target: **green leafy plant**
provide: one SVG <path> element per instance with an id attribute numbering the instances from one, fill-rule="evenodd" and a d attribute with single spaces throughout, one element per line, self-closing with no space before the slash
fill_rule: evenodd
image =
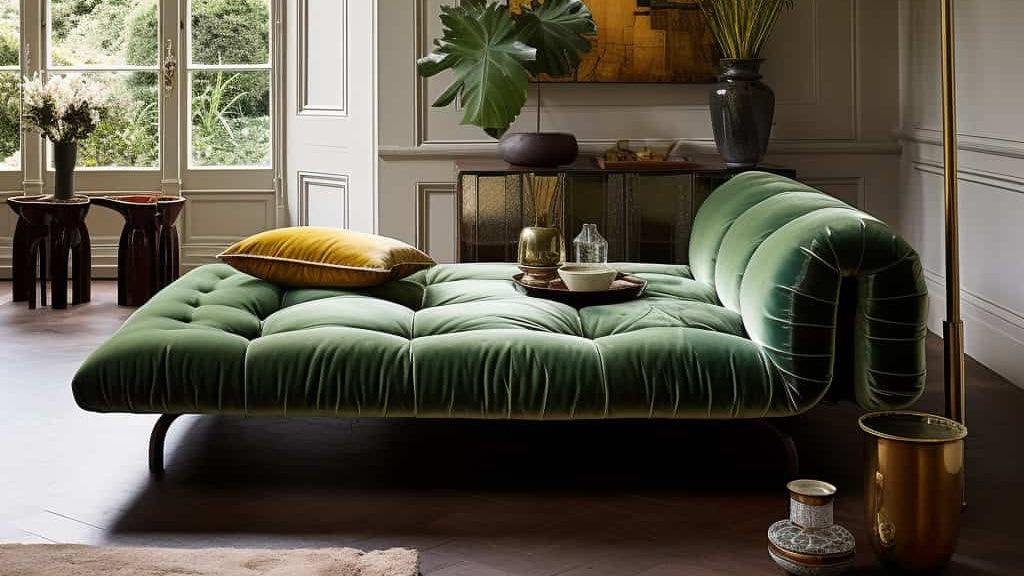
<path id="1" fill-rule="evenodd" d="M 579 65 L 582 53 L 590 52 L 591 44 L 587 37 L 596 34 L 596 26 L 589 10 L 582 0 L 547 0 L 542 3 L 537 0 L 522 4 L 517 12 L 504 3 L 481 0 L 463 0 L 459 6 L 444 6 L 440 17 L 443 28 L 442 38 L 435 40 L 435 51 L 417 61 L 418 73 L 427 78 L 449 69 L 453 74 L 452 83 L 432 105 L 443 108 L 460 96 L 464 112 L 461 124 L 476 125 L 497 139 L 506 132 L 525 104 L 530 75 L 569 76 Z"/>
<path id="2" fill-rule="evenodd" d="M 792 7 L 793 0 L 698 0 L 699 5 L 725 58 L 730 59 L 753 59 L 758 58 L 764 46 L 771 35 L 779 16 L 784 10 Z"/>
<path id="3" fill-rule="evenodd" d="M 202 89 L 193 97 L 192 118 L 193 160 L 200 165 L 264 165 L 267 161 L 270 148 L 269 139 L 269 116 L 250 116 L 243 113 L 242 104 L 251 94 L 235 86 L 242 77 L 239 72 L 226 78 L 223 72 L 218 71 L 215 75 L 196 78 L 197 87 Z"/>

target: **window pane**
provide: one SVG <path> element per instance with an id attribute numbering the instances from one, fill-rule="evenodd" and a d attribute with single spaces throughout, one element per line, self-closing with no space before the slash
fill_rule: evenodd
<path id="1" fill-rule="evenodd" d="M 0 77 L 0 170 L 12 170 L 21 169 L 20 97 L 20 82 L 18 72 L 1 72 Z"/>
<path id="2" fill-rule="evenodd" d="M 269 0 L 191 0 L 191 62 L 197 64 L 231 64 L 235 65 L 264 64 L 269 63 L 269 21 L 270 13 Z"/>
<path id="3" fill-rule="evenodd" d="M 105 65 L 109 66 L 128 65 L 156 66 L 158 58 L 158 0 L 50 0 L 51 28 L 51 47 L 50 62 L 56 66 Z"/>
<path id="4" fill-rule="evenodd" d="M 158 92 L 156 72 L 123 72 L 119 73 L 91 73 L 86 76 L 105 86 L 110 98 L 110 107 L 93 134 L 79 143 L 78 167 L 127 167 L 144 168 L 157 167 L 159 159 L 158 112 Z"/>
<path id="5" fill-rule="evenodd" d="M 234 72 L 201 71 L 190 73 L 192 102 L 191 159 L 194 166 L 269 166 L 271 162 L 270 75 L 269 71 Z"/>
<path id="6" fill-rule="evenodd" d="M 20 33 L 19 18 L 20 4 L 19 0 L 0 0 L 0 66 L 18 66 L 20 61 Z"/>
<path id="7" fill-rule="evenodd" d="M 0 67 L 13 67 L 0 72 L 0 170 L 17 170 L 21 168 L 20 75 L 19 71 L 20 55 L 20 0 L 0 0 Z"/>

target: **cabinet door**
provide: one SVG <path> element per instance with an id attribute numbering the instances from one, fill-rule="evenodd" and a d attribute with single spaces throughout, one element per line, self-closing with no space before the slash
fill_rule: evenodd
<path id="1" fill-rule="evenodd" d="M 518 237 L 522 227 L 533 220 L 532 214 L 527 212 L 532 208 L 523 203 L 522 178 L 517 174 L 480 175 L 463 173 L 459 178 L 460 217 L 459 244 L 459 262 L 516 262 Z"/>
<path id="2" fill-rule="evenodd" d="M 691 174 L 667 175 L 630 174 L 626 176 L 626 208 L 628 213 L 626 259 L 633 262 L 667 263 L 684 264 L 688 262 L 688 250 L 693 212 L 693 182 Z"/>
<path id="3" fill-rule="evenodd" d="M 596 225 L 609 244 L 608 259 L 613 262 L 626 260 L 626 225 L 625 178 L 623 174 L 587 174 L 573 176 L 567 179 L 565 195 L 565 223 L 566 256 L 570 261 L 575 258 L 572 241 L 582 228 L 583 224 L 591 223 Z"/>

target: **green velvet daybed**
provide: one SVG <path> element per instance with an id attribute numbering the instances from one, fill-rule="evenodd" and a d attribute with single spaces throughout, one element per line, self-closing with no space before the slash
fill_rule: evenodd
<path id="1" fill-rule="evenodd" d="M 632 302 L 578 309 L 521 295 L 509 280 L 517 270 L 513 264 L 440 265 L 371 289 L 291 289 L 262 281 L 222 264 L 198 267 L 158 294 L 85 361 L 72 381 L 75 400 L 87 411 L 163 414 L 151 442 L 151 467 L 161 471 L 163 436 L 173 416 L 186 414 L 291 415 L 296 416 L 530 419 L 540 420 L 618 418 L 755 419 L 796 415 L 829 397 L 851 399 L 867 410 L 905 407 L 919 398 L 925 383 L 926 290 L 917 253 L 884 223 L 812 188 L 778 176 L 753 171 L 736 177 L 712 194 L 696 215 L 688 265 L 622 264 L 617 267 L 650 282 L 645 296 Z"/>

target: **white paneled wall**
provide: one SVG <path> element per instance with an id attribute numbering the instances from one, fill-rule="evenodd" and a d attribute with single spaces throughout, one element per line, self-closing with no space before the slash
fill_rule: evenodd
<path id="1" fill-rule="evenodd" d="M 766 80 L 776 91 L 778 103 L 774 139 L 767 161 L 796 168 L 803 179 L 887 219 L 895 216 L 899 168 L 899 113 L 898 4 L 889 0 L 797 0 L 795 9 L 784 16 L 768 51 L 765 69 Z M 429 105 L 446 86 L 446 76 L 421 81 L 416 75 L 414 59 L 427 52 L 441 30 L 436 15 L 445 0 L 378 0 L 389 16 L 381 21 L 379 32 L 379 77 L 380 231 L 418 244 L 443 262 L 455 256 L 454 159 L 495 154 L 496 144 L 475 127 L 458 125 L 462 112 L 453 108 L 435 109 Z M 706 85 L 598 84 L 544 85 L 543 129 L 576 133 L 585 153 L 595 153 L 624 138 L 664 146 L 677 139 L 687 140 L 697 151 L 713 152 Z M 513 130 L 532 130 L 538 116 L 532 96 Z"/>
<path id="2" fill-rule="evenodd" d="M 1024 26 L 1024 3 L 1019 0 L 957 0 L 956 7 L 958 79 L 957 86 L 960 146 L 961 274 L 967 353 L 1024 387 L 1024 311 L 1024 267 L 1020 254 L 1024 239 L 1024 116 L 1020 111 L 1024 80 L 1016 71 L 1020 69 L 1021 30 Z M 904 146 L 901 180 L 903 194 L 898 209 L 900 225 L 922 255 L 932 299 L 931 328 L 940 333 L 944 310 L 943 171 L 941 144 L 940 44 L 938 3 L 930 0 L 901 0 L 903 78 L 902 103 Z"/>

